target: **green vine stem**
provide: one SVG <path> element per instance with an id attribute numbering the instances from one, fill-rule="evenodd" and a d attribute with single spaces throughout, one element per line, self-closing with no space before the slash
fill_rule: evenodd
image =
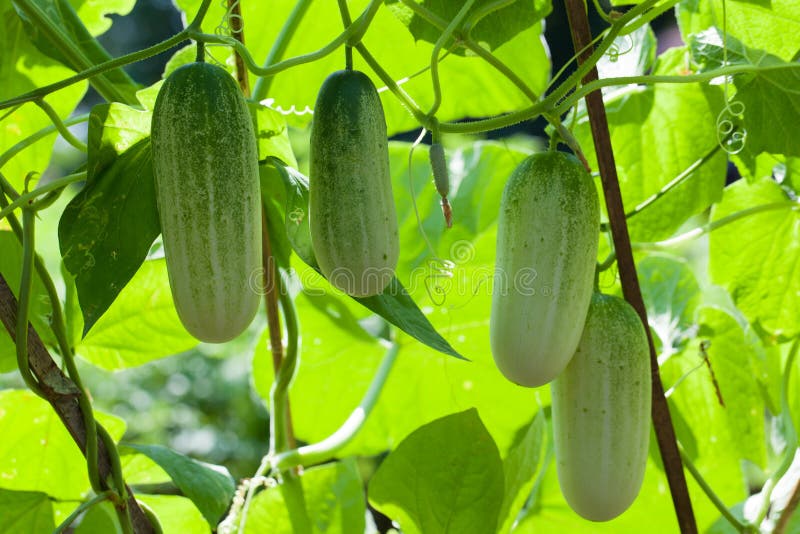
<path id="1" fill-rule="evenodd" d="M 197 31 L 211 4 L 211 0 L 202 0 L 197 14 L 193 20 L 185 29 L 171 37 L 157 44 L 130 54 L 124 55 L 109 61 L 98 64 L 61 81 L 38 88 L 0 103 L 0 109 L 10 108 L 26 102 L 30 102 L 38 100 L 49 94 L 86 79 L 94 77 L 114 69 L 152 57 L 173 47 L 190 38 L 191 34 Z"/>
<path id="2" fill-rule="evenodd" d="M 259 67 L 255 62 L 249 50 L 235 39 L 230 37 L 203 33 L 195 28 L 187 28 L 188 37 L 208 43 L 224 44 L 233 47 L 241 56 L 249 71 L 258 76 L 271 76 L 287 69 L 303 64 L 318 60 L 332 53 L 345 44 L 355 45 L 354 43 L 359 42 L 381 5 L 381 0 L 371 0 L 364 12 L 352 24 L 331 42 L 316 51 L 284 60 L 266 67 Z M 0 109 L 4 108 L 0 104 Z"/>
<path id="3" fill-rule="evenodd" d="M 34 232 L 35 214 L 30 209 L 23 209 L 23 256 L 18 297 L 19 303 L 16 330 L 16 352 L 18 369 L 29 389 L 37 395 L 44 398 L 44 394 L 30 369 L 28 353 L 28 333 L 29 309 L 32 281 L 32 273 L 34 253 Z"/>
<path id="4" fill-rule="evenodd" d="M 434 116 L 440 107 L 442 98 L 441 87 L 439 76 L 439 55 L 446 42 L 448 41 L 461 23 L 476 0 L 466 0 L 454 18 L 449 23 L 435 43 L 431 55 L 430 71 L 432 83 L 434 99 L 428 114 L 430 116 Z"/>
<path id="5" fill-rule="evenodd" d="M 352 22 L 346 0 L 338 0 L 338 5 L 343 25 L 345 30 L 352 25 Z M 353 70 L 353 60 L 352 45 L 348 43 L 345 46 L 345 70 Z"/>
<path id="6" fill-rule="evenodd" d="M 312 0 L 298 0 L 285 22 L 272 46 L 268 55 L 261 68 L 267 68 L 283 58 L 290 43 L 307 11 L 311 4 Z M 267 98 L 274 76 L 260 76 L 256 81 L 253 89 L 252 96 L 255 101 L 260 101 Z"/>
<path id="7" fill-rule="evenodd" d="M 304 446 L 277 454 L 271 457 L 271 469 L 275 472 L 281 472 L 300 466 L 308 466 L 330 460 L 356 436 L 363 426 L 375 405 L 396 360 L 400 348 L 394 341 L 389 347 L 379 367 L 376 372 L 368 389 L 358 406 L 335 432 L 320 442 Z"/>
<path id="8" fill-rule="evenodd" d="M 780 418 L 784 431 L 784 436 L 786 447 L 781 463 L 765 483 L 761 491 L 762 502 L 753 524 L 756 528 L 762 523 L 769 510 L 772 493 L 779 480 L 785 475 L 792 463 L 796 454 L 798 446 L 798 435 L 791 414 L 788 394 L 791 373 L 795 359 L 800 348 L 800 335 L 794 341 L 790 349 L 785 365 L 781 387 L 781 403 L 782 409 Z"/>
<path id="9" fill-rule="evenodd" d="M 75 148 L 84 153 L 88 152 L 87 145 L 75 137 L 68 129 L 53 107 L 48 104 L 44 99 L 41 99 L 34 101 L 48 116 L 57 130 L 67 142 Z"/>
<path id="10" fill-rule="evenodd" d="M 632 247 L 636 250 L 657 250 L 675 246 L 709 233 L 717 229 L 747 217 L 761 213 L 771 211 L 787 209 L 792 210 L 800 210 L 800 204 L 788 202 L 777 202 L 765 204 L 744 209 L 679 235 L 665 240 L 654 242 L 646 242 L 632 243 Z"/>
<path id="11" fill-rule="evenodd" d="M 9 204 L 0 210 L 0 221 L 15 210 L 20 208 L 34 201 L 41 196 L 54 191 L 63 190 L 67 185 L 81 181 L 86 180 L 86 170 L 78 173 L 73 174 L 57 179 L 31 191 L 18 196 Z M 3 184 L 2 190 L 7 190 L 6 184 Z"/>
<path id="12" fill-rule="evenodd" d="M 47 136 L 57 132 L 55 125 L 50 125 L 23 139 L 5 151 L 0 157 L 0 169 L 21 151 Z M 89 120 L 89 114 L 83 114 L 63 121 L 64 126 L 69 126 L 85 122 Z"/>
<path id="13" fill-rule="evenodd" d="M 53 534 L 61 534 L 65 532 L 79 516 L 94 506 L 109 499 L 114 492 L 107 490 L 97 494 L 90 499 L 81 503 L 57 528 L 53 532 Z"/>
<path id="14" fill-rule="evenodd" d="M 516 0 L 496 0 L 480 6 L 479 6 L 465 23 L 464 28 L 468 34 L 469 34 L 478 23 L 487 16 L 516 2 Z"/>
<path id="15" fill-rule="evenodd" d="M 741 533 L 747 532 L 747 526 L 741 522 L 733 515 L 725 504 L 713 490 L 703 477 L 697 468 L 688 456 L 679 441 L 678 446 L 681 457 L 685 466 L 702 490 L 708 498 L 721 514 L 731 525 L 737 531 Z"/>

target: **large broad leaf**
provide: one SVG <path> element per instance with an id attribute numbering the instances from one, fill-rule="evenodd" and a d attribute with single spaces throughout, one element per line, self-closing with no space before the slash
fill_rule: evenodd
<path id="1" fill-rule="evenodd" d="M 689 45 L 694 59 L 703 65 L 703 70 L 719 69 L 726 61 L 728 65 L 752 65 L 766 69 L 753 73 L 740 74 L 734 77 L 737 92 L 730 105 L 730 111 L 720 119 L 741 122 L 746 133 L 745 147 L 751 158 L 763 152 L 793 156 L 800 156 L 800 145 L 795 138 L 795 126 L 800 120 L 800 106 L 797 88 L 800 84 L 800 62 L 788 63 L 762 50 L 749 48 L 731 36 L 725 44 L 718 30 L 712 29 L 693 37 Z"/>
<path id="2" fill-rule="evenodd" d="M 365 522 L 366 506 L 362 482 L 354 458 L 349 458 L 339 462 L 331 463 L 304 471 L 301 477 L 306 506 L 312 523 L 314 533 L 336 534 L 349 532 L 358 533 L 365 532 Z M 265 532 L 284 533 L 293 532 L 289 515 L 280 487 L 272 487 L 258 494 L 251 503 L 245 529 L 245 534 L 259 534 Z"/>
<path id="3" fill-rule="evenodd" d="M 31 91 L 37 88 L 66 78 L 74 73 L 39 51 L 30 40 L 28 33 L 9 0 L 1 0 L 0 5 L 0 48 L 4 51 L 0 57 L 0 101 Z M 50 125 L 50 120 L 34 103 L 28 103 L 3 119 L 0 129 L 0 154 L 4 152 L 23 139 Z M 31 171 L 44 172 L 49 163 L 56 136 L 51 135 L 33 144 L 4 165 L 0 170 L 17 190 L 21 190 L 25 176 Z M 87 82 L 80 82 L 48 96 L 46 100 L 62 118 L 67 117 L 75 108 L 85 92 Z M 9 110 L 3 110 L 0 114 L 4 115 Z"/>
<path id="4" fill-rule="evenodd" d="M 470 34 L 475 41 L 488 44 L 490 49 L 495 49 L 512 39 L 518 34 L 542 20 L 553 9 L 550 0 L 516 0 L 484 17 L 471 28 Z M 433 25 L 429 21 L 415 13 L 413 9 L 398 0 L 390 0 L 386 2 L 398 19 L 404 23 L 417 41 L 422 40 L 435 44 L 440 37 L 443 29 Z M 462 2 L 442 0 L 414 0 L 423 8 L 448 23 L 456 17 L 463 6 Z M 473 17 L 479 14 L 490 5 L 490 0 L 477 0 L 462 19 L 461 29 Z M 447 49 L 453 46 L 454 42 L 451 38 L 442 48 Z M 462 47 L 453 51 L 464 56 L 466 52 Z"/>
<path id="5" fill-rule="evenodd" d="M 112 59 L 108 53 L 93 36 L 104 32 L 111 24 L 105 15 L 116 14 L 127 14 L 133 8 L 134 0 L 118 0 L 96 4 L 89 2 L 84 4 L 81 13 L 89 22 L 92 32 L 87 27 L 69 0 L 13 0 L 14 7 L 24 23 L 29 37 L 40 51 L 75 71 L 80 71 Z M 137 85 L 123 69 L 120 68 L 98 75 L 93 82 L 101 94 L 107 98 L 131 104 L 137 104 L 136 95 Z"/>
<path id="6" fill-rule="evenodd" d="M 134 445 L 130 444 L 126 446 L 149 457 L 165 470 L 185 496 L 189 498 L 202 513 L 210 526 L 215 527 L 222 518 L 229 505 L 235 490 L 235 483 L 228 470 L 224 467 L 203 463 L 185 456 L 165 447 L 156 445 Z"/>
<path id="7" fill-rule="evenodd" d="M 8 532 L 24 532 L 28 534 L 50 534 L 55 528 L 52 506 L 47 494 L 39 492 L 15 491 L 0 489 L 0 520 Z"/>
<path id="8" fill-rule="evenodd" d="M 97 366 L 110 370 L 116 370 L 139 365 L 190 349 L 198 343 L 184 328 L 178 317 L 169 287 L 165 261 L 160 259 L 145 261 L 108 310 L 76 348 L 76 353 Z"/>
<path id="9" fill-rule="evenodd" d="M 726 28 L 728 33 L 742 42 L 747 46 L 762 49 L 787 61 L 793 58 L 800 48 L 800 5 L 794 0 L 772 0 L 768 1 L 750 0 L 683 0 L 676 5 L 676 15 L 683 39 L 688 43 L 690 35 L 698 33 L 711 27 Z M 727 2 L 727 11 L 723 11 L 723 2 Z"/>
<path id="10" fill-rule="evenodd" d="M 404 440 L 383 462 L 370 481 L 368 489 L 369 501 L 373 506 L 399 523 L 404 532 L 434 534 L 449 532 L 495 532 L 504 493 L 504 477 L 498 449 L 474 409 L 444 417 L 419 428 Z"/>
<path id="11" fill-rule="evenodd" d="M 415 149 L 409 177 L 409 144 L 390 143 L 390 158 L 402 247 L 397 275 L 432 325 L 469 361 L 445 358 L 405 333 L 394 331 L 401 348 L 378 402 L 364 427 L 342 454 L 377 454 L 395 445 L 416 428 L 435 419 L 470 406 L 478 407 L 483 421 L 501 450 L 507 450 L 517 429 L 530 422 L 539 406 L 549 404 L 548 388 L 532 390 L 512 384 L 496 368 L 489 345 L 489 312 L 491 308 L 491 285 L 496 249 L 496 221 L 505 180 L 526 154 L 500 143 L 480 143 L 446 152 L 452 177 L 450 199 L 455 217 L 453 228 L 447 230 L 431 177 L 426 146 Z M 338 298 L 324 279 L 312 269 L 297 261 L 294 268 L 303 288 L 296 298 L 302 338 L 301 363 L 291 389 L 293 419 L 298 438 L 310 442 L 322 440 L 339 427 L 361 400 L 387 349 L 365 330 L 370 312 L 351 299 Z M 256 349 L 254 374 L 260 396 L 267 400 L 272 377 L 272 364 L 263 342 Z M 411 182 L 424 229 L 434 248 L 430 251 L 422 238 L 412 205 Z M 443 261 L 453 261 L 449 269 Z"/>
<path id="12" fill-rule="evenodd" d="M 722 94 L 719 88 L 690 84 L 675 84 L 633 88 L 618 93 L 606 103 L 612 143 L 625 209 L 629 212 L 659 191 L 698 160 L 706 156 L 717 145 L 716 118 L 722 105 Z M 724 185 L 726 166 L 726 154 L 720 150 L 710 160 L 698 168 L 686 180 L 629 220 L 628 224 L 632 239 L 636 241 L 649 241 L 668 237 L 691 216 L 700 212 L 719 199 Z M 575 133 L 593 169 L 597 166 L 588 118 L 582 115 L 576 126 Z M 661 59 L 665 65 L 671 64 L 671 57 Z"/>
<path id="13" fill-rule="evenodd" d="M 440 120 L 451 120 L 465 117 L 491 116 L 530 105 L 531 101 L 492 66 L 476 56 L 463 57 L 451 54 L 440 63 L 443 100 L 437 116 Z M 364 38 L 364 42 L 371 53 L 392 78 L 400 83 L 423 110 L 427 111 L 432 104 L 431 77 L 428 71 L 433 45 L 425 41 L 416 42 L 406 26 L 384 5 L 379 9 Z M 328 75 L 345 67 L 344 50 L 340 49 L 324 58 L 280 72 L 270 79 L 270 86 L 266 96 L 270 106 L 285 112 L 290 123 L 296 125 L 308 125 L 320 86 Z M 550 65 L 548 55 L 541 38 L 542 24 L 533 24 L 493 52 L 537 94 L 542 94 L 548 80 Z M 266 58 L 296 3 L 292 0 L 279 0 L 271 3 L 251 2 L 241 3 L 245 24 L 258 30 L 246 31 L 248 48 L 255 58 Z M 337 2 L 313 2 L 290 39 L 284 58 L 299 56 L 325 46 L 342 32 Z M 385 91 L 382 98 L 390 135 L 418 127 L 418 123 L 389 91 Z M 204 27 L 214 28 L 224 19 L 222 4 L 212 3 Z M 355 68 L 368 72 L 379 89 L 385 85 L 369 68 L 359 55 L 354 53 Z M 180 0 L 178 4 L 190 20 L 198 10 L 199 0 Z M 348 1 L 352 18 L 356 18 L 368 4 L 366 0 Z M 212 53 L 224 62 L 225 56 L 213 48 Z"/>
<path id="14" fill-rule="evenodd" d="M 58 499 L 80 499 L 90 486 L 84 457 L 53 409 L 46 401 L 27 391 L 17 390 L 0 391 L 0 433 L 4 438 L 0 443 L 0 487 L 15 490 L 44 492 Z M 119 440 L 125 429 L 125 422 L 115 417 L 95 411 L 95 417 L 108 431 L 114 440 Z"/>
<path id="15" fill-rule="evenodd" d="M 740 180 L 726 189 L 724 199 L 712 210 L 712 220 L 716 222 L 756 206 L 772 205 L 778 209 L 751 214 L 713 230 L 710 239 L 710 269 L 712 280 L 728 289 L 737 305 L 748 319 L 772 335 L 792 337 L 800 333 L 800 301 L 797 297 L 800 292 L 800 214 L 797 201 L 790 199 L 777 183 L 770 179 L 763 179 L 751 185 Z"/>

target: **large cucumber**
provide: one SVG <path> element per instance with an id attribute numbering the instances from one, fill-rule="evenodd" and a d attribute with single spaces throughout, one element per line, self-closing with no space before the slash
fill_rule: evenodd
<path id="1" fill-rule="evenodd" d="M 334 286 L 352 296 L 365 297 L 381 293 L 393 277 L 398 258 L 398 232 L 389 166 L 387 133 L 383 109 L 376 89 L 367 75 L 357 71 L 340 71 L 330 75 L 321 87 L 316 104 L 312 126 L 310 152 L 309 219 L 312 244 L 321 271 Z"/>
<path id="2" fill-rule="evenodd" d="M 552 413 L 558 476 L 562 492 L 570 506 L 584 518 L 595 521 L 610 520 L 625 511 L 635 499 L 642 484 L 648 453 L 651 406 L 651 389 L 649 351 L 645 330 L 637 314 L 627 302 L 617 297 L 596 294 L 593 298 L 578 349 L 564 372 L 551 383 Z"/>
<path id="3" fill-rule="evenodd" d="M 498 368 L 510 380 L 520 385 L 534 387 L 547 383 L 563 370 L 574 353 L 582 331 L 593 288 L 599 227 L 599 206 L 597 194 L 592 178 L 574 157 L 559 151 L 531 155 L 516 168 L 504 189 L 498 221 L 497 247 L 490 326 L 491 349 Z"/>
<path id="4" fill-rule="evenodd" d="M 260 296 L 253 284 L 261 267 L 261 231 L 258 152 L 251 119 L 244 97 L 232 77 L 224 69 L 204 63 L 193 63 L 177 69 L 167 78 L 159 92 L 153 111 L 152 126 L 152 149 L 157 198 L 170 285 L 179 317 L 186 328 L 194 337 L 207 342 L 225 342 L 240 334 L 251 322 L 259 306 Z"/>

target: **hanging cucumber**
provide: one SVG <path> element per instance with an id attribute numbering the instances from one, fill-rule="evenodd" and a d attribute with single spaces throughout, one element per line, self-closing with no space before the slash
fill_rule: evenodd
<path id="1" fill-rule="evenodd" d="M 242 93 L 232 77 L 222 68 L 204 63 L 192 63 L 176 70 L 166 79 L 157 97 L 152 118 L 152 153 L 158 206 L 170 284 L 178 315 L 186 328 L 194 337 L 207 342 L 225 342 L 240 334 L 251 322 L 259 306 L 260 296 L 251 283 L 261 268 L 261 229 L 258 152 L 250 115 Z"/>
<path id="2" fill-rule="evenodd" d="M 648 455 L 651 405 L 651 390 L 649 350 L 646 334 L 638 315 L 627 302 L 617 297 L 595 294 L 592 300 L 583 334 L 576 352 L 566 369 L 551 383 L 552 413 L 558 476 L 562 492 L 570 506 L 584 518 L 595 521 L 607 521 L 624 512 L 636 498 L 642 483 Z"/>
<path id="3" fill-rule="evenodd" d="M 495 362 L 502 373 L 510 380 L 520 385 L 530 387 L 540 386 L 550 381 L 563 370 L 573 355 L 581 334 L 592 293 L 596 259 L 599 227 L 599 206 L 597 194 L 592 178 L 575 157 L 559 152 L 549 152 L 531 155 L 516 168 L 504 189 L 498 221 L 496 264 L 490 325 L 490 343 Z"/>
<path id="4" fill-rule="evenodd" d="M 318 95 L 312 124 L 310 154 L 309 215 L 312 245 L 321 271 L 334 286 L 352 296 L 365 297 L 381 293 L 393 277 L 399 254 L 398 232 L 389 166 L 387 132 L 383 110 L 376 88 L 363 72 L 346 70 L 334 73 L 326 79 Z"/>

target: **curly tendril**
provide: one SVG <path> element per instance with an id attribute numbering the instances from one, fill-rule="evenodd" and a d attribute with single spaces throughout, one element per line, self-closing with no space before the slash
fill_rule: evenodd
<path id="1" fill-rule="evenodd" d="M 235 0 L 229 4 L 227 0 L 220 0 L 220 5 L 224 8 L 225 12 L 220 22 L 214 31 L 215 34 L 223 36 L 233 35 L 235 27 L 236 28 L 242 29 L 244 22 L 243 17 L 235 11 L 240 4 L 240 0 Z M 233 23 L 235 20 L 236 24 Z"/>
<path id="2" fill-rule="evenodd" d="M 619 57 L 629 53 L 633 50 L 634 46 L 633 40 L 629 33 L 625 35 L 621 36 L 621 42 L 619 37 L 612 42 L 607 51 L 606 55 L 611 63 L 618 61 Z"/>
<path id="3" fill-rule="evenodd" d="M 728 101 L 717 117 L 716 123 L 718 144 L 721 148 L 730 154 L 736 154 L 740 152 L 744 149 L 746 143 L 747 133 L 743 126 L 744 115 L 746 108 L 745 104 L 740 101 Z"/>

